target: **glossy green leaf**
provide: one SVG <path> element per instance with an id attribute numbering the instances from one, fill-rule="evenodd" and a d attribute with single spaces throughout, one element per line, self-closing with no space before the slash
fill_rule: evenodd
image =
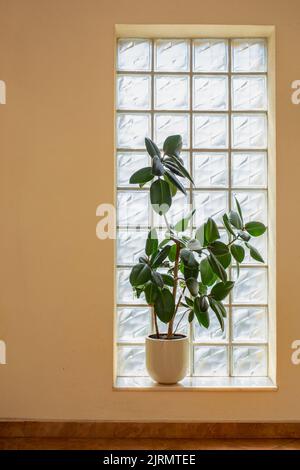
<path id="1" fill-rule="evenodd" d="M 173 244 L 170 249 L 168 256 L 170 261 L 173 262 L 174 262 L 176 257 L 177 245 L 175 244 Z"/>
<path id="2" fill-rule="evenodd" d="M 162 290 L 158 292 L 158 295 L 155 302 L 154 307 L 155 312 L 160 320 L 164 323 L 168 323 L 172 318 L 174 314 L 175 308 L 175 303 L 174 298 L 172 294 L 168 288 L 163 288 Z"/>
<path id="3" fill-rule="evenodd" d="M 175 153 L 180 153 L 183 144 L 181 135 L 171 135 L 166 138 L 163 144 L 163 149 L 164 153 L 168 155 L 172 155 Z"/>
<path id="4" fill-rule="evenodd" d="M 158 247 L 158 239 L 157 232 L 155 228 L 154 228 L 149 231 L 148 236 L 146 242 L 145 251 L 147 256 L 151 256 L 152 255 L 157 251 Z"/>
<path id="5" fill-rule="evenodd" d="M 161 154 L 160 151 L 157 146 L 151 139 L 146 137 L 145 140 L 145 144 L 148 154 L 153 158 L 156 154 L 156 156 L 160 157 Z"/>
<path id="6" fill-rule="evenodd" d="M 162 248 L 162 249 L 158 251 L 151 261 L 150 263 L 152 267 L 152 268 L 156 268 L 160 266 L 163 261 L 165 260 L 168 255 L 171 248 L 171 246 L 169 245 L 167 245 Z"/>
<path id="7" fill-rule="evenodd" d="M 135 172 L 130 178 L 129 183 L 132 184 L 144 184 L 149 181 L 153 179 L 154 175 L 152 173 L 152 168 L 150 167 L 145 167 Z"/>
<path id="8" fill-rule="evenodd" d="M 224 282 L 228 281 L 227 280 L 227 274 L 224 268 L 220 262 L 218 260 L 212 252 L 208 258 L 210 265 L 214 273 Z"/>
<path id="9" fill-rule="evenodd" d="M 163 177 L 165 181 L 169 184 L 171 195 L 173 198 L 177 193 L 177 188 L 168 177 L 169 176 L 165 173 Z"/>
<path id="10" fill-rule="evenodd" d="M 208 328 L 210 324 L 210 322 L 208 310 L 202 311 L 201 308 L 201 302 L 200 297 L 196 297 L 194 300 L 194 312 L 200 325 L 201 325 L 206 328 Z"/>
<path id="11" fill-rule="evenodd" d="M 251 236 L 247 233 L 244 231 L 240 230 L 239 232 L 238 230 L 238 234 L 240 238 L 244 241 L 249 241 L 251 238 Z"/>
<path id="12" fill-rule="evenodd" d="M 221 282 L 214 285 L 210 293 L 210 294 L 215 300 L 219 300 L 221 301 L 227 297 L 234 286 L 234 282 L 230 281 L 228 281 L 224 283 Z"/>
<path id="13" fill-rule="evenodd" d="M 156 155 L 153 157 L 152 164 L 152 174 L 156 176 L 161 176 L 165 173 L 165 169 L 162 163 L 160 158 Z"/>
<path id="14" fill-rule="evenodd" d="M 186 302 L 189 307 L 193 308 L 194 305 L 194 301 L 193 300 L 186 296 L 185 297 Z"/>
<path id="15" fill-rule="evenodd" d="M 232 211 L 229 212 L 229 220 L 231 224 L 232 225 L 236 228 L 238 229 L 242 229 L 243 227 L 243 225 L 240 217 L 238 213 L 238 212 L 232 210 Z"/>
<path id="16" fill-rule="evenodd" d="M 250 252 L 250 256 L 255 260 L 259 262 L 264 263 L 264 260 L 258 250 L 253 246 L 248 243 L 246 243 L 246 246 L 249 248 Z"/>
<path id="17" fill-rule="evenodd" d="M 240 217 L 242 224 L 243 226 L 243 217 L 241 207 L 239 202 L 236 196 L 234 196 L 235 201 L 238 213 Z"/>
<path id="18" fill-rule="evenodd" d="M 186 231 L 193 216 L 195 212 L 195 210 L 192 210 L 188 215 L 177 222 L 174 226 L 174 230 L 178 232 L 182 232 Z"/>
<path id="19" fill-rule="evenodd" d="M 150 191 L 150 198 L 153 209 L 156 212 L 160 215 L 164 214 L 168 211 L 171 206 L 172 202 L 172 198 L 169 184 L 162 179 L 158 179 L 151 184 Z"/>
<path id="20" fill-rule="evenodd" d="M 186 190 L 182 184 L 174 174 L 167 168 L 165 168 L 165 171 L 168 177 L 168 178 L 174 186 L 178 189 L 185 195 L 187 194 Z"/>
<path id="21" fill-rule="evenodd" d="M 228 254 L 229 250 L 227 245 L 222 242 L 218 240 L 214 242 L 210 244 L 209 244 L 208 248 L 210 252 L 211 252 L 215 255 L 219 255 L 220 256 Z"/>
<path id="22" fill-rule="evenodd" d="M 151 277 L 153 282 L 160 288 L 162 288 L 164 286 L 164 282 L 162 276 L 159 272 L 155 271 L 152 271 Z"/>
<path id="23" fill-rule="evenodd" d="M 180 250 L 180 257 L 184 264 L 190 267 L 195 267 L 199 264 L 195 258 L 194 254 L 189 250 L 184 248 Z"/>
<path id="24" fill-rule="evenodd" d="M 227 214 L 225 213 L 222 218 L 223 219 L 223 223 L 226 229 L 229 234 L 235 236 L 235 233 L 231 226 L 229 219 Z"/>
<path id="25" fill-rule="evenodd" d="M 249 222 L 245 224 L 245 228 L 248 233 L 252 236 L 257 237 L 262 235 L 266 230 L 266 228 L 264 224 L 260 222 L 254 221 L 253 222 Z"/>
<path id="26" fill-rule="evenodd" d="M 172 287 L 174 286 L 174 279 L 171 275 L 162 273 L 161 275 L 165 285 Z"/>
<path id="27" fill-rule="evenodd" d="M 230 248 L 231 253 L 235 260 L 239 263 L 243 262 L 245 255 L 245 251 L 243 247 L 241 245 L 237 244 L 232 244 Z"/>
<path id="28" fill-rule="evenodd" d="M 203 224 L 196 230 L 195 235 L 195 237 L 200 243 L 202 247 L 206 246 L 207 245 L 207 241 L 205 235 L 205 224 Z"/>
<path id="29" fill-rule="evenodd" d="M 151 271 L 150 267 L 146 264 L 142 263 L 138 263 L 137 265 L 133 266 L 133 267 L 130 274 L 129 280 L 132 286 L 140 286 L 144 284 L 151 279 Z"/>
<path id="30" fill-rule="evenodd" d="M 176 167 L 184 177 L 186 177 L 193 185 L 194 183 L 194 182 L 191 176 L 183 164 L 179 159 L 179 158 L 173 155 L 169 155 L 169 157 L 168 158 L 173 162 Z"/>
<path id="31" fill-rule="evenodd" d="M 207 257 L 203 258 L 200 263 L 200 268 L 201 280 L 204 285 L 209 286 L 213 282 L 214 278 L 214 273 L 209 262 Z"/>
<path id="32" fill-rule="evenodd" d="M 224 269 L 227 269 L 231 262 L 231 254 L 229 250 L 228 253 L 227 253 L 223 255 L 215 255 L 218 261 L 220 262 Z"/>
<path id="33" fill-rule="evenodd" d="M 190 310 L 188 316 L 188 322 L 191 323 L 194 319 L 194 311 L 192 310 Z"/>
<path id="34" fill-rule="evenodd" d="M 205 224 L 205 238 L 207 242 L 207 243 L 211 243 L 220 238 L 219 229 L 218 231 L 217 225 L 213 219 L 212 218 L 208 218 L 207 222 Z"/>
<path id="35" fill-rule="evenodd" d="M 146 301 L 148 305 L 153 305 L 157 298 L 159 290 L 156 284 L 155 284 L 151 282 L 149 284 L 148 282 L 145 288 L 145 295 Z"/>
<path id="36" fill-rule="evenodd" d="M 202 295 L 206 295 L 207 293 L 207 286 L 201 282 L 199 282 L 199 294 Z"/>
<path id="37" fill-rule="evenodd" d="M 192 296 L 197 296 L 199 291 L 199 285 L 198 281 L 194 278 L 188 278 L 186 281 L 186 285 L 188 289 Z"/>
<path id="38" fill-rule="evenodd" d="M 210 307 L 214 312 L 215 313 L 221 328 L 223 332 L 224 330 L 224 321 L 223 316 L 222 309 L 220 306 L 219 302 L 212 298 L 209 298 Z"/>

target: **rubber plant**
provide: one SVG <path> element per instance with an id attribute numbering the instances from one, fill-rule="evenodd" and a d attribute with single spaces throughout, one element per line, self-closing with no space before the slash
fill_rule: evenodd
<path id="1" fill-rule="evenodd" d="M 152 307 L 156 338 L 162 337 L 159 331 L 157 318 L 168 325 L 167 338 L 173 339 L 181 320 L 187 315 L 189 323 L 196 319 L 203 328 L 210 328 L 210 314 L 215 314 L 223 331 L 226 309 L 223 302 L 234 287 L 234 281 L 228 279 L 227 270 L 234 259 L 238 274 L 240 265 L 244 260 L 247 249 L 254 260 L 263 263 L 263 257 L 251 243 L 251 238 L 261 236 L 266 230 L 265 225 L 258 221 L 244 221 L 241 206 L 235 197 L 236 209 L 223 214 L 222 222 L 228 235 L 228 243 L 223 243 L 215 220 L 211 217 L 196 229 L 192 237 L 187 234 L 187 230 L 194 214 L 195 209 L 173 226 L 168 222 L 167 213 L 172 204 L 172 200 L 178 190 L 187 195 L 183 182 L 187 180 L 193 185 L 193 181 L 180 156 L 182 145 L 181 135 L 171 135 L 164 141 L 162 154 L 155 142 L 148 138 L 144 140 L 153 165 L 138 170 L 130 178 L 130 184 L 139 184 L 141 188 L 150 181 L 150 199 L 153 210 L 164 218 L 167 228 L 164 238 L 159 242 L 156 229 L 152 228 L 149 232 L 146 242 L 144 255 L 139 258 L 139 262 L 131 269 L 130 282 L 138 298 L 144 296 L 148 305 Z M 178 307 L 184 307 L 184 311 L 177 321 Z"/>

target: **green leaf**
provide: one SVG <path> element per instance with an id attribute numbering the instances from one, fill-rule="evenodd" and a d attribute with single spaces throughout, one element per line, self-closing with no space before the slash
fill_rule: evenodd
<path id="1" fill-rule="evenodd" d="M 200 261 L 200 268 L 201 280 L 204 285 L 209 286 L 213 282 L 214 278 L 214 273 L 211 267 L 207 257 Z"/>
<path id="2" fill-rule="evenodd" d="M 243 225 L 241 219 L 239 215 L 236 211 L 230 211 L 229 214 L 229 220 L 232 225 L 236 228 L 238 229 L 242 229 L 243 227 Z"/>
<path id="3" fill-rule="evenodd" d="M 155 228 L 154 228 L 149 231 L 148 236 L 146 242 L 145 251 L 147 256 L 150 256 L 156 252 L 158 248 L 158 241 L 157 232 Z"/>
<path id="4" fill-rule="evenodd" d="M 206 328 L 208 328 L 210 323 L 209 315 L 208 310 L 203 311 L 201 308 L 202 304 L 199 296 L 194 299 L 194 312 L 200 325 L 201 325 Z"/>
<path id="5" fill-rule="evenodd" d="M 202 246 L 203 247 L 207 245 L 207 241 L 205 235 L 205 225 L 207 224 L 203 224 L 196 230 L 195 234 L 195 238 L 199 241 Z"/>
<path id="6" fill-rule="evenodd" d="M 185 177 L 184 175 L 175 164 L 172 159 L 169 159 L 169 157 L 165 159 L 164 159 L 163 163 L 165 167 L 172 171 L 174 174 L 182 178 Z"/>
<path id="7" fill-rule="evenodd" d="M 153 305 L 155 301 L 157 298 L 159 290 L 156 284 L 155 284 L 151 282 L 149 283 L 147 283 L 145 289 L 145 297 L 148 305 Z"/>
<path id="8" fill-rule="evenodd" d="M 160 291 L 159 292 L 155 302 L 154 307 L 155 312 L 160 320 L 164 323 L 168 323 L 172 318 L 174 314 L 175 308 L 175 303 L 174 298 L 172 294 L 168 288 L 164 288 Z"/>
<path id="9" fill-rule="evenodd" d="M 184 248 L 180 251 L 180 257 L 184 264 L 185 265 L 191 267 L 195 267 L 199 265 L 199 264 L 196 260 L 193 253 L 189 250 Z"/>
<path id="10" fill-rule="evenodd" d="M 236 196 L 234 196 L 235 201 L 238 213 L 240 217 L 242 224 L 243 226 L 243 217 L 241 207 L 238 200 Z"/>
<path id="11" fill-rule="evenodd" d="M 208 246 L 209 251 L 213 253 L 214 255 L 218 255 L 220 256 L 228 254 L 229 250 L 227 245 L 220 241 L 215 241 Z"/>
<path id="12" fill-rule="evenodd" d="M 214 285 L 210 293 L 211 296 L 216 300 L 220 300 L 220 301 L 224 299 L 228 296 L 234 285 L 234 282 L 230 281 L 228 281 L 224 283 L 221 282 Z"/>
<path id="13" fill-rule="evenodd" d="M 220 235 L 217 226 L 215 222 L 212 218 L 209 218 L 205 224 L 205 238 L 208 243 L 211 243 L 220 238 Z"/>
<path id="14" fill-rule="evenodd" d="M 188 321 L 190 324 L 193 320 L 194 318 L 194 312 L 195 311 L 191 310 L 190 309 L 188 317 Z"/>
<path id="15" fill-rule="evenodd" d="M 152 267 L 152 268 L 156 268 L 161 265 L 161 264 L 165 259 L 168 255 L 171 248 L 171 246 L 169 245 L 167 245 L 157 252 L 153 258 L 150 263 Z"/>
<path id="16" fill-rule="evenodd" d="M 195 212 L 195 210 L 192 210 L 188 215 L 177 222 L 174 227 L 174 230 L 178 232 L 183 232 L 187 229 L 192 218 Z"/>
<path id="17" fill-rule="evenodd" d="M 248 243 L 246 243 L 246 246 L 249 248 L 250 252 L 250 256 L 255 260 L 259 262 L 264 263 L 264 260 L 257 249 L 252 245 L 251 245 Z"/>
<path id="18" fill-rule="evenodd" d="M 182 184 L 174 174 L 169 169 L 165 168 L 165 171 L 168 177 L 168 178 L 174 186 L 178 189 L 185 195 L 187 194 L 186 190 Z"/>
<path id="19" fill-rule="evenodd" d="M 239 237 L 244 241 L 249 241 L 251 238 L 251 236 L 247 233 L 241 230 L 238 233 Z"/>
<path id="20" fill-rule="evenodd" d="M 186 281 L 186 285 L 188 289 L 192 296 L 197 296 L 198 294 L 199 289 L 199 285 L 198 281 L 194 278 L 188 278 Z"/>
<path id="21" fill-rule="evenodd" d="M 223 316 L 222 309 L 220 306 L 219 302 L 212 298 L 209 298 L 209 300 L 210 306 L 216 315 L 217 318 L 221 328 L 223 332 L 224 330 L 224 321 Z"/>
<path id="22" fill-rule="evenodd" d="M 201 282 L 199 284 L 199 294 L 202 295 L 206 295 L 207 293 L 207 286 Z"/>
<path id="23" fill-rule="evenodd" d="M 241 245 L 237 244 L 233 244 L 230 248 L 231 253 L 235 260 L 239 263 L 243 262 L 245 255 L 245 251 L 243 247 Z"/>
<path id="24" fill-rule="evenodd" d="M 180 153 L 180 152 L 182 148 L 182 139 L 181 135 L 171 135 L 166 138 L 163 145 L 163 149 L 164 153 L 168 155 L 172 155 L 175 153 Z"/>
<path id="25" fill-rule="evenodd" d="M 223 219 L 223 223 L 228 233 L 234 236 L 235 236 L 235 233 L 232 228 L 227 214 L 225 213 L 222 218 Z"/>
<path id="26" fill-rule="evenodd" d="M 164 214 L 168 211 L 171 206 L 172 202 L 172 198 L 169 184 L 165 180 L 159 179 L 151 184 L 150 191 L 150 198 L 153 209 L 156 212 L 160 215 Z"/>
<path id="27" fill-rule="evenodd" d="M 170 249 L 168 256 L 169 260 L 172 262 L 174 262 L 176 257 L 177 245 L 175 244 L 173 244 Z"/>
<path id="28" fill-rule="evenodd" d="M 189 307 L 193 308 L 194 304 L 193 300 L 186 296 L 185 297 L 186 303 L 187 303 Z"/>
<path id="29" fill-rule="evenodd" d="M 145 144 L 148 154 L 153 158 L 156 154 L 156 156 L 160 157 L 160 151 L 157 146 L 151 139 L 146 137 L 145 140 Z"/>
<path id="30" fill-rule="evenodd" d="M 162 276 L 159 272 L 153 270 L 151 276 L 153 281 L 158 287 L 162 288 L 164 286 L 164 282 Z"/>
<path id="31" fill-rule="evenodd" d="M 257 237 L 262 235 L 266 230 L 266 228 L 264 224 L 260 222 L 254 221 L 253 222 L 249 222 L 245 224 L 245 228 L 248 233 L 252 236 Z"/>
<path id="32" fill-rule="evenodd" d="M 140 286 L 144 284 L 149 280 L 150 280 L 151 275 L 151 271 L 150 267 L 146 264 L 142 263 L 139 263 L 133 267 L 131 271 L 129 281 L 130 279 L 130 284 L 133 286 Z"/>
<path id="33" fill-rule="evenodd" d="M 163 177 L 165 181 L 169 184 L 171 193 L 172 198 L 173 197 L 175 196 L 177 192 L 177 188 L 172 182 L 169 178 L 167 174 L 165 173 Z"/>
<path id="34" fill-rule="evenodd" d="M 168 158 L 174 163 L 176 167 L 180 172 L 185 177 L 193 184 L 194 184 L 194 182 L 188 171 L 186 169 L 181 161 L 174 155 L 169 155 L 169 157 Z M 168 162 L 169 164 L 169 159 Z"/>
<path id="35" fill-rule="evenodd" d="M 216 255 L 217 260 L 220 262 L 224 269 L 227 269 L 231 262 L 231 255 L 229 251 L 227 251 L 229 252 L 223 255 Z"/>
<path id="36" fill-rule="evenodd" d="M 139 263 L 143 263 L 146 264 L 144 263 L 148 264 L 148 258 L 145 256 L 140 256 L 139 259 Z"/>
<path id="37" fill-rule="evenodd" d="M 167 274 L 163 274 L 163 272 L 161 275 L 165 285 L 172 287 L 174 286 L 174 279 L 171 275 Z"/>
<path id="38" fill-rule="evenodd" d="M 193 278 L 197 280 L 199 272 L 199 266 L 197 262 L 197 265 L 196 265 L 192 267 L 185 265 L 183 271 L 185 281 L 186 280 L 190 278 Z"/>
<path id="39" fill-rule="evenodd" d="M 162 163 L 160 158 L 156 155 L 153 157 L 152 164 L 152 174 L 156 176 L 161 176 L 165 173 L 165 169 Z"/>
<path id="40" fill-rule="evenodd" d="M 218 260 L 212 252 L 208 258 L 210 265 L 214 273 L 225 283 L 227 280 L 227 275 L 225 270 L 221 263 Z"/>
<path id="41" fill-rule="evenodd" d="M 135 172 L 130 178 L 129 183 L 132 184 L 144 184 L 149 181 L 153 179 L 152 168 L 150 167 L 145 167 Z"/>
<path id="42" fill-rule="evenodd" d="M 204 296 L 200 296 L 200 305 L 201 311 L 205 311 L 204 312 L 208 310 L 209 308 L 209 303 L 207 299 L 208 298 Z"/>

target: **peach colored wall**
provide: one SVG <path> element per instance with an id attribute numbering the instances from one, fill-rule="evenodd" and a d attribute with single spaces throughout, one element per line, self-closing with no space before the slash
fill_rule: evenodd
<path id="1" fill-rule="evenodd" d="M 102 0 L 0 0 L 0 79 L 7 81 L 7 104 L 0 107 L 0 202 L 1 206 L 0 255 L 0 338 L 7 342 L 7 366 L 0 366 L 0 418 L 124 420 L 281 421 L 300 420 L 299 390 L 300 386 L 300 367 L 290 364 L 291 341 L 300 338 L 299 289 L 300 271 L 298 241 L 300 231 L 299 202 L 300 144 L 299 138 L 300 106 L 291 105 L 291 82 L 300 78 L 299 40 L 300 36 L 300 1 L 282 0 L 217 0 L 210 3 L 197 0 Z M 117 392 L 112 390 L 113 253 L 113 241 L 99 241 L 95 235 L 96 222 L 95 211 L 99 202 L 113 202 L 113 69 L 114 27 L 116 23 L 135 23 L 264 24 L 276 26 L 277 55 L 277 174 L 278 202 L 277 210 L 278 352 L 278 372 L 279 392 Z"/>

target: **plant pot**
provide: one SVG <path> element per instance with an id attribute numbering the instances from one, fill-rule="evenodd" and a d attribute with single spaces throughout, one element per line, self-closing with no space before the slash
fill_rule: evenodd
<path id="1" fill-rule="evenodd" d="M 146 368 L 151 378 L 155 381 L 161 384 L 175 384 L 181 380 L 186 376 L 188 367 L 189 343 L 187 336 L 177 334 L 173 339 L 167 339 L 165 334 L 158 338 L 154 335 L 149 335 L 146 339 Z"/>

